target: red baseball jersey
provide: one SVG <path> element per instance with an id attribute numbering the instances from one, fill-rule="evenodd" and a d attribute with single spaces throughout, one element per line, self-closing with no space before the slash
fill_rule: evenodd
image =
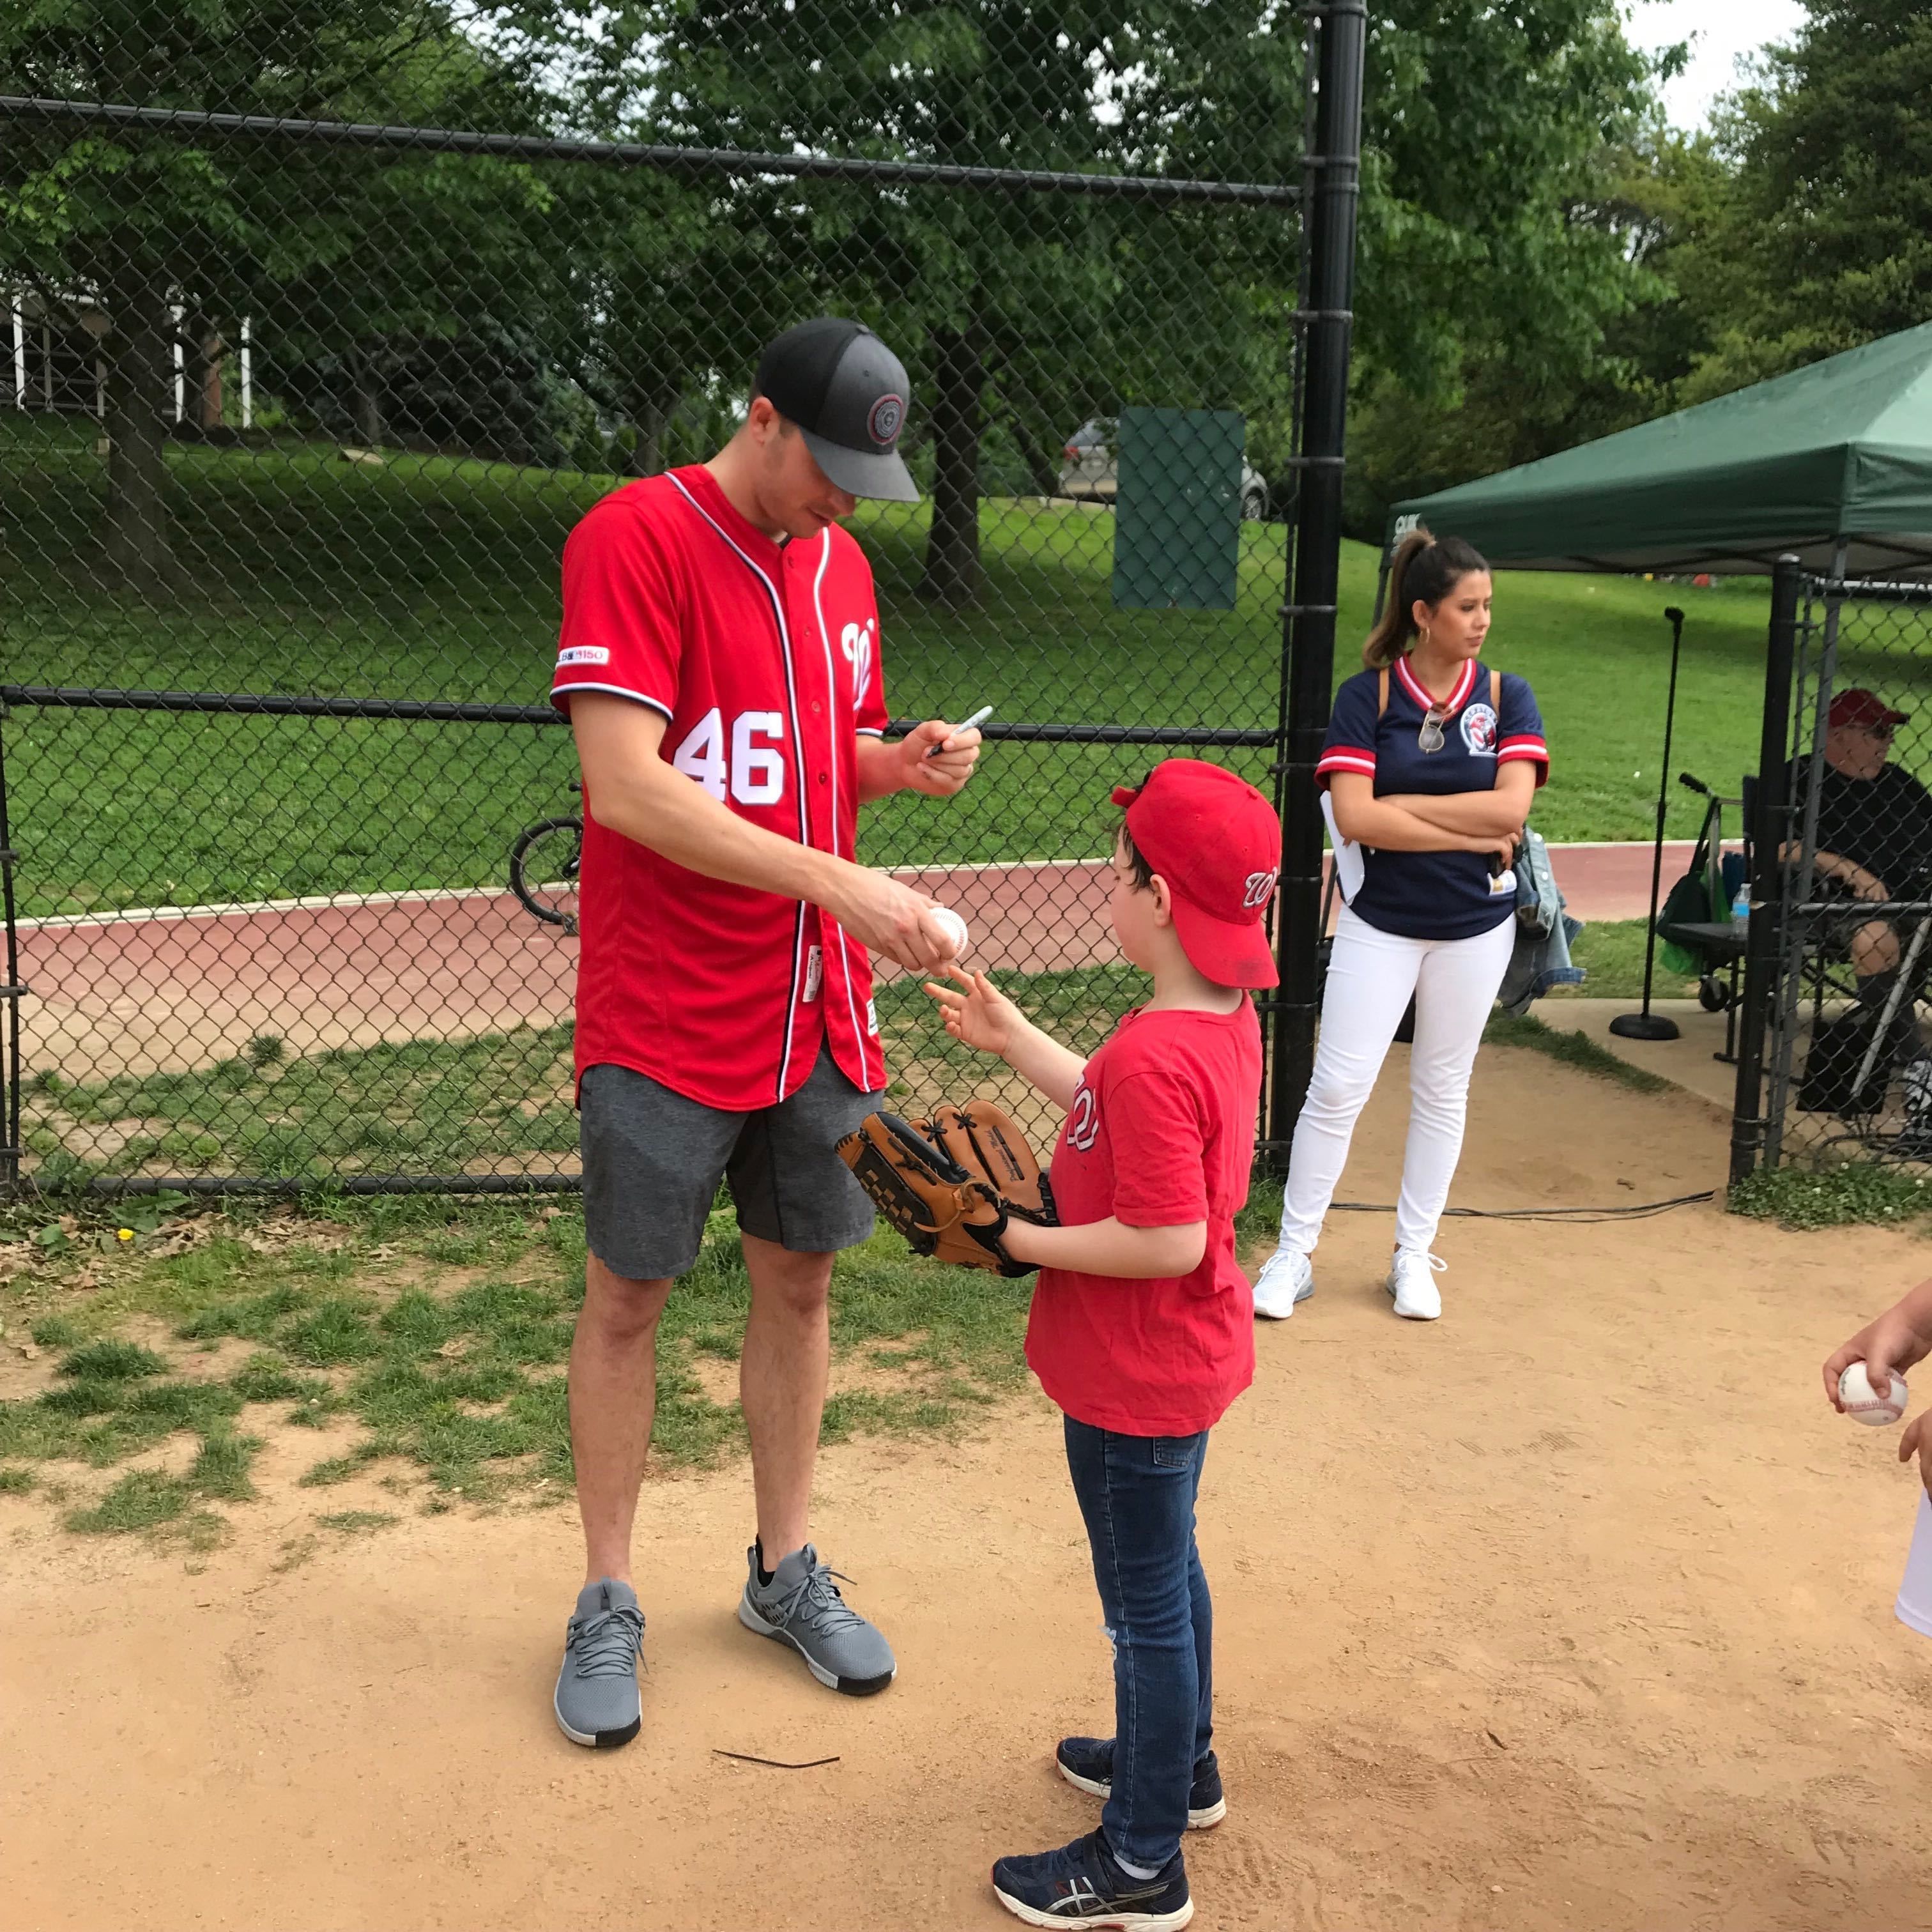
<path id="1" fill-rule="evenodd" d="M 626 485 L 592 506 L 564 548 L 562 626 L 552 700 L 566 712 L 575 692 L 611 692 L 649 706 L 668 721 L 660 755 L 740 817 L 776 834 L 850 860 L 855 855 L 858 735 L 882 736 L 886 724 L 873 578 L 859 544 L 840 527 L 780 546 L 738 514 L 706 470 L 695 466 Z M 816 907 L 694 874 L 596 821 L 595 797 L 586 790 L 575 1044 L 576 1070 L 610 1063 L 635 1070 L 694 1100 L 726 1111 L 748 1111 L 776 1103 L 804 1084 L 826 1040 L 842 1071 L 867 1092 L 885 1084 L 867 952 Z"/>
<path id="2" fill-rule="evenodd" d="M 1208 1240 L 1202 1263 L 1186 1278 L 1126 1279 L 1042 1268 L 1031 1304 L 1025 1354 L 1046 1394 L 1068 1414 L 1093 1426 L 1138 1436 L 1191 1435 L 1211 1426 L 1253 1378 L 1252 1291 L 1236 1258 L 1233 1218 L 1246 1203 L 1262 1076 L 1260 1031 L 1254 1006 L 1246 1000 L 1231 1015 L 1162 1010 L 1132 1012 L 1088 1061 L 1052 1159 L 1050 1176 L 1060 1221 L 1072 1226 L 1114 1217 L 1130 1226 L 1159 1227 L 1206 1222 Z"/>

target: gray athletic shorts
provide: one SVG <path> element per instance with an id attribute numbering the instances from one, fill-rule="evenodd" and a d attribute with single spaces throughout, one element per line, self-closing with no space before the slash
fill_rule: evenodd
<path id="1" fill-rule="evenodd" d="M 728 1178 L 740 1229 L 794 1252 L 832 1252 L 866 1240 L 874 1226 L 872 1204 L 834 1149 L 881 1100 L 850 1083 L 824 1045 L 806 1084 L 780 1104 L 745 1113 L 714 1110 L 627 1067 L 603 1064 L 586 1069 L 580 1083 L 580 1130 L 586 1236 L 589 1250 L 619 1276 L 639 1281 L 675 1277 L 694 1264 L 721 1178 Z"/>

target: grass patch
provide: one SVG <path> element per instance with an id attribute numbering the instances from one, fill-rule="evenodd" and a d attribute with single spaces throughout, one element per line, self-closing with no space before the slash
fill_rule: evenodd
<path id="1" fill-rule="evenodd" d="M 568 1494 L 572 1476 L 564 1367 L 581 1294 L 585 1249 L 576 1208 L 405 1198 L 331 1201 L 320 1225 L 268 1207 L 231 1206 L 215 1237 L 182 1254 L 117 1256 L 107 1277 L 86 1291 L 89 1327 L 104 1333 L 73 1349 L 74 1371 L 40 1395 L 0 1404 L 0 1461 L 11 1467 L 64 1458 L 106 1468 L 180 1432 L 198 1438 L 187 1474 L 165 1479 L 131 1472 L 74 1519 L 89 1534 L 172 1525 L 171 1534 L 219 1534 L 207 1506 L 243 1504 L 254 1492 L 260 1429 L 243 1434 L 236 1418 L 252 1404 L 269 1425 L 350 1421 L 351 1438 L 308 1467 L 301 1485 L 326 1490 L 393 1458 L 430 1485 L 426 1508 L 490 1504 L 540 1484 L 554 1496 Z M 836 1264 L 830 1322 L 836 1358 L 890 1364 L 903 1388 L 848 1391 L 827 1408 L 825 1437 L 951 1431 L 1023 1376 L 1021 1344 L 1030 1286 L 920 1263 L 884 1232 Z M 707 1394 L 700 1360 L 735 1358 L 749 1304 L 748 1283 L 728 1206 L 712 1215 L 699 1262 L 678 1286 L 662 1323 L 654 1460 L 661 1466 L 704 1466 L 742 1452 L 746 1436 L 736 1402 Z M 224 1378 L 191 1382 L 113 1330 L 124 1321 L 160 1316 L 190 1343 L 239 1338 L 256 1346 Z M 45 1264 L 34 1292 L 43 1303 L 83 1265 L 80 1252 Z M 442 1270 L 482 1267 L 482 1276 L 446 1283 Z M 1096 1016 L 1112 986 L 1084 989 Z"/>
<path id="2" fill-rule="evenodd" d="M 262 1445 L 259 1439 L 222 1432 L 206 1437 L 188 1474 L 188 1485 L 197 1495 L 210 1498 L 237 1502 L 252 1499 L 256 1493 L 248 1471 Z"/>
<path id="3" fill-rule="evenodd" d="M 124 1076 L 23 1096 L 40 1156 L 84 1160 L 96 1130 L 118 1126 L 130 1136 L 113 1160 L 117 1172 L 158 1161 L 178 1172 L 220 1172 L 298 1178 L 364 1170 L 445 1172 L 520 1155 L 547 1166 L 578 1147 L 577 1120 L 571 1104 L 571 1028 L 564 1024 L 448 1041 L 428 1040 L 259 1060 L 229 1060 L 199 1071 Z M 434 1253 L 430 1258 L 461 1263 L 461 1255 Z"/>
<path id="4" fill-rule="evenodd" d="M 1669 1090 L 1672 1083 L 1648 1071 L 1629 1064 L 1580 1031 L 1559 1031 L 1533 1016 L 1516 1017 L 1498 1014 L 1489 1021 L 1483 1036 L 1486 1044 L 1525 1048 L 1540 1053 L 1592 1076 L 1606 1079 L 1642 1093 L 1650 1094 Z"/>
<path id="5" fill-rule="evenodd" d="M 1282 1218 L 1285 1180 L 1275 1175 L 1257 1174 L 1251 1180 L 1247 1203 L 1235 1219 L 1237 1242 L 1272 1241 L 1278 1236 Z"/>
<path id="6" fill-rule="evenodd" d="M 1648 920 L 1638 920 L 1587 923 L 1572 950 L 1573 962 L 1586 970 L 1588 977 L 1580 987 L 1556 988 L 1544 998 L 1552 1004 L 1568 998 L 1639 999 L 1642 993 Z M 1653 998 L 1658 999 L 1695 998 L 1697 979 L 1672 974 L 1664 967 L 1660 952 L 1653 978 Z"/>
<path id="7" fill-rule="evenodd" d="M 399 1520 L 389 1513 L 362 1510 L 352 1510 L 318 1516 L 315 1520 L 320 1527 L 345 1535 L 365 1534 L 392 1525 Z"/>
<path id="8" fill-rule="evenodd" d="M 31 1492 L 36 1486 L 36 1479 L 30 1470 L 22 1468 L 8 1466 L 0 1468 L 0 1494 L 24 1494 Z"/>
<path id="9" fill-rule="evenodd" d="M 263 1402 L 288 1400 L 308 1406 L 325 1400 L 332 1394 L 330 1384 L 320 1377 L 298 1376 L 292 1372 L 282 1358 L 272 1352 L 261 1352 L 252 1356 L 230 1379 L 229 1386 L 246 1402 Z"/>
<path id="10" fill-rule="evenodd" d="M 67 1528 L 78 1534 L 119 1534 L 149 1529 L 176 1521 L 186 1513 L 194 1500 L 194 1492 L 188 1481 L 153 1472 L 132 1472 L 111 1486 L 95 1505 L 70 1511 L 64 1519 Z"/>
<path id="11" fill-rule="evenodd" d="M 1932 1213 L 1932 1184 L 1898 1166 L 1869 1162 L 1852 1162 L 1818 1171 L 1789 1167 L 1752 1174 L 1730 1190 L 1726 1202 L 1730 1211 L 1750 1218 L 1770 1220 L 1789 1230 L 1806 1231 L 1846 1225 L 1912 1222 Z"/>
<path id="12" fill-rule="evenodd" d="M 82 1331 L 76 1323 L 63 1316 L 52 1316 L 40 1318 L 32 1323 L 28 1331 L 32 1340 L 39 1347 L 48 1349 L 72 1348 L 80 1342 Z"/>
<path id="13" fill-rule="evenodd" d="M 126 1340 L 107 1338 L 74 1350 L 59 1363 L 58 1372 L 62 1376 L 88 1381 L 116 1382 L 143 1378 L 164 1372 L 167 1365 L 161 1358 L 146 1348 Z"/>
<path id="14" fill-rule="evenodd" d="M 348 1479 L 389 1450 L 387 1444 L 370 1440 L 347 1454 L 323 1460 L 311 1467 L 299 1480 L 301 1486 L 328 1486 Z"/>

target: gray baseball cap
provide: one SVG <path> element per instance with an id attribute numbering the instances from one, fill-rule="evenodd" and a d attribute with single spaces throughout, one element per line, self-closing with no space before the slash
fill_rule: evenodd
<path id="1" fill-rule="evenodd" d="M 833 484 L 857 497 L 916 502 L 920 493 L 896 447 L 908 408 L 910 387 L 904 364 L 870 329 L 849 319 L 823 317 L 794 326 L 776 338 L 763 350 L 755 390 L 800 430 L 814 458 Z"/>

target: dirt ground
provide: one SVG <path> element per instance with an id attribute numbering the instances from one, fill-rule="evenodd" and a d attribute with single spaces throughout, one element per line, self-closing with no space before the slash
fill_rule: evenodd
<path id="1" fill-rule="evenodd" d="M 1894 1232 L 1785 1235 L 1699 1208 L 1634 1224 L 1448 1223 L 1443 1322 L 1398 1324 L 1376 1282 L 1390 1230 L 1387 1216 L 1337 1214 L 1318 1259 L 1318 1298 L 1261 1336 L 1258 1379 L 1216 1432 L 1202 1497 L 1202 1543 L 1217 1605 L 1217 1730 L 1231 1813 L 1187 1850 L 1203 1928 L 1701 1928 L 1829 1932 L 1932 1927 L 1932 1647 L 1892 1618 L 1916 1501 L 1888 1432 L 1857 1429 L 1826 1408 L 1816 1367 L 1829 1347 L 1932 1262 L 1925 1244 Z M 1094 1814 L 1049 1769 L 1054 1738 L 1108 1723 L 1108 1658 L 1052 1411 L 1035 1394 L 961 1444 L 865 1442 L 826 1453 L 817 1510 L 820 1540 L 896 1642 L 902 1676 L 877 1700 L 838 1700 L 733 1618 L 749 1506 L 743 1468 L 650 1486 L 640 1533 L 648 1663 L 644 1736 L 620 1754 L 586 1754 L 560 1737 L 548 1701 L 578 1556 L 570 1512 L 412 1517 L 364 1537 L 324 1535 L 300 1568 L 275 1568 L 312 1529 L 315 1494 L 275 1484 L 302 1465 L 268 1456 L 232 1541 L 201 1558 L 65 1536 L 31 1498 L 0 1498 L 0 1821 L 10 1928 L 297 1928 L 999 1927 L 988 1862 L 1072 1837 Z M 1722 1119 L 1688 1096 L 1636 1096 L 1519 1052 L 1490 1053 L 1479 1071 L 1459 1202 L 1478 1206 L 1639 1202 L 1712 1184 L 1722 1172 Z M 1358 1138 L 1342 1198 L 1388 1200 L 1402 1118 L 1389 1081 Z M 838 1762 L 805 1772 L 734 1762 L 718 1750 Z"/>

